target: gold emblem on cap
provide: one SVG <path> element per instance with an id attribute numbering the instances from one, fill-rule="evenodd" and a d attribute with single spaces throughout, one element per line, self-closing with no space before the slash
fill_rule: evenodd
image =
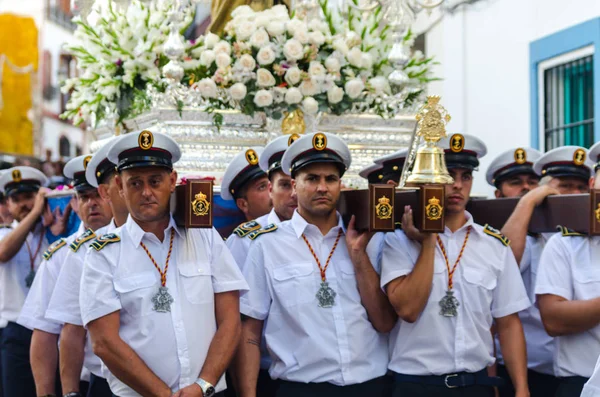
<path id="1" fill-rule="evenodd" d="M 16 169 L 12 171 L 12 176 L 13 182 L 20 183 L 22 179 L 22 175 L 20 170 Z"/>
<path id="2" fill-rule="evenodd" d="M 320 151 L 324 150 L 327 146 L 327 140 L 326 136 L 322 133 L 318 133 L 313 136 L 312 144 L 313 142 L 313 148 L 319 151 Z"/>
<path id="3" fill-rule="evenodd" d="M 514 155 L 514 159 L 517 164 L 523 164 L 527 161 L 527 157 L 525 149 L 519 148 L 515 150 Z"/>
<path id="4" fill-rule="evenodd" d="M 207 195 L 202 192 L 200 192 L 194 196 L 195 200 L 191 204 L 193 212 L 195 216 L 204 216 L 208 214 L 210 207 L 210 203 L 207 199 Z"/>
<path id="5" fill-rule="evenodd" d="M 586 158 L 586 154 L 584 150 L 582 149 L 578 149 L 574 152 L 573 159 L 573 163 L 578 166 L 580 166 L 584 164 Z"/>
<path id="6" fill-rule="evenodd" d="M 87 156 L 83 159 L 83 163 L 84 169 L 87 169 L 87 167 L 92 158 L 92 156 Z"/>
<path id="7" fill-rule="evenodd" d="M 290 145 L 296 141 L 296 140 L 300 138 L 300 135 L 295 133 L 291 135 L 290 136 L 288 140 L 288 146 L 292 146 Z"/>
<path id="8" fill-rule="evenodd" d="M 99 170 L 96 174 L 96 175 L 98 179 L 101 175 L 101 173 Z"/>
<path id="9" fill-rule="evenodd" d="M 139 147 L 144 150 L 148 150 L 152 148 L 154 142 L 154 138 L 152 133 L 148 130 L 144 130 L 139 134 L 138 143 Z"/>
<path id="10" fill-rule="evenodd" d="M 379 180 L 382 180 L 383 179 L 383 175 L 381 174 L 379 174 L 378 177 Z"/>
<path id="11" fill-rule="evenodd" d="M 440 200 L 435 197 L 435 196 L 428 200 L 428 204 L 425 208 L 427 219 L 432 220 L 438 220 L 442 217 L 443 209 L 440 204 Z"/>
<path id="12" fill-rule="evenodd" d="M 455 134 L 451 136 L 450 143 L 450 147 L 451 151 L 457 153 L 461 152 L 464 148 L 465 144 L 465 139 L 463 135 L 459 134 Z"/>
<path id="13" fill-rule="evenodd" d="M 390 199 L 388 198 L 384 195 L 378 199 L 378 203 L 375 208 L 377 218 L 381 219 L 382 220 L 391 218 L 393 213 L 393 208 L 391 204 L 390 203 Z"/>
<path id="14" fill-rule="evenodd" d="M 252 149 L 248 149 L 245 154 L 245 157 L 247 161 L 250 165 L 254 165 L 258 164 L 259 161 L 257 153 Z"/>

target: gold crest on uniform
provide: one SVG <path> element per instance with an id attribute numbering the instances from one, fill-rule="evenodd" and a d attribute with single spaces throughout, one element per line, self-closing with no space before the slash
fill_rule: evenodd
<path id="1" fill-rule="evenodd" d="M 74 241 L 70 244 L 70 248 L 73 252 L 77 252 L 79 248 L 80 248 L 82 244 L 96 237 L 96 236 L 93 230 L 89 229 L 88 229 Z"/>
<path id="2" fill-rule="evenodd" d="M 574 152 L 573 159 L 573 163 L 576 165 L 580 166 L 584 164 L 586 158 L 586 154 L 584 150 L 582 149 L 578 149 Z"/>
<path id="3" fill-rule="evenodd" d="M 66 241 L 65 240 L 61 238 L 49 246 L 47 250 L 43 253 L 43 257 L 45 260 L 49 260 L 55 252 L 66 245 Z"/>
<path id="4" fill-rule="evenodd" d="M 250 165 L 254 165 L 258 164 L 259 160 L 257 153 L 252 149 L 248 149 L 245 154 L 246 159 L 247 161 Z"/>
<path id="5" fill-rule="evenodd" d="M 498 230 L 492 227 L 488 224 L 487 223 L 484 227 L 484 233 L 493 237 L 497 239 L 502 242 L 505 246 L 509 246 L 511 241 Z"/>
<path id="6" fill-rule="evenodd" d="M 453 152 L 458 153 L 462 151 L 465 145 L 465 139 L 463 135 L 459 134 L 453 134 L 450 140 L 450 147 L 452 151 Z"/>
<path id="7" fill-rule="evenodd" d="M 148 150 L 152 148 L 153 147 L 154 139 L 153 135 L 150 131 L 146 130 L 144 130 L 139 134 L 138 141 L 138 146 L 143 150 Z"/>
<path id="8" fill-rule="evenodd" d="M 106 245 L 113 243 L 120 242 L 120 237 L 113 233 L 109 233 L 111 234 L 106 234 L 97 238 L 93 243 L 92 241 L 91 247 L 98 251 L 102 250 Z"/>
<path id="9" fill-rule="evenodd" d="M 327 138 L 324 134 L 320 133 L 318 133 L 313 136 L 313 148 L 319 151 L 326 149 L 327 145 Z"/>
<path id="10" fill-rule="evenodd" d="M 22 178 L 22 175 L 20 170 L 16 169 L 12 171 L 12 176 L 13 182 L 17 183 L 21 182 Z"/>
<path id="11" fill-rule="evenodd" d="M 260 224 L 254 220 L 252 221 L 246 222 L 239 225 L 233 232 L 235 234 L 239 237 L 244 237 L 248 235 L 250 233 L 261 228 Z"/>
<path id="12" fill-rule="evenodd" d="M 248 236 L 251 240 L 254 240 L 259 236 L 266 233 L 272 232 L 276 230 L 277 230 L 277 225 L 273 224 L 269 224 L 265 228 L 251 232 Z"/>
<path id="13" fill-rule="evenodd" d="M 516 149 L 514 155 L 514 159 L 517 164 L 524 164 L 527 160 L 527 156 L 525 150 L 521 148 L 517 148 L 519 149 Z"/>

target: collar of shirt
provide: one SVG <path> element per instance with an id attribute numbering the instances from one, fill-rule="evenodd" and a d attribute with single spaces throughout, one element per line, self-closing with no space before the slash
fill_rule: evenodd
<path id="1" fill-rule="evenodd" d="M 145 232 L 129 214 L 126 222 L 124 226 L 128 233 L 131 240 L 136 248 L 139 248 L 141 242 L 144 237 L 148 238 L 152 238 L 158 241 L 157 237 L 152 233 Z M 167 228 L 165 228 L 165 236 L 167 236 L 169 229 L 173 228 L 179 237 L 183 239 L 184 235 L 183 232 L 177 226 L 172 216 L 170 214 L 170 219 Z"/>
<path id="2" fill-rule="evenodd" d="M 267 220 L 267 225 L 262 225 L 263 227 L 268 225 L 273 224 L 277 225 L 281 223 L 281 221 L 277 214 L 276 213 L 274 207 L 269 214 Z"/>
<path id="3" fill-rule="evenodd" d="M 483 228 L 478 228 L 473 226 L 475 226 L 472 215 L 467 211 L 465 211 L 465 213 L 466 223 L 461 227 L 454 232 L 452 232 L 446 225 L 443 235 L 448 236 L 449 236 L 467 229 L 467 227 L 472 226 L 472 233 L 475 232 L 479 234 L 483 234 Z"/>
<path id="4" fill-rule="evenodd" d="M 319 236 L 322 236 L 321 231 L 314 225 L 309 223 L 295 210 L 291 220 L 291 224 L 295 233 L 297 238 L 299 238 L 305 233 L 314 233 Z M 339 227 L 340 227 L 345 235 L 346 231 L 341 215 L 336 210 L 336 214 L 338 221 L 338 225 L 332 228 L 328 231 L 327 235 L 329 235 L 334 231 L 336 235 Z"/>

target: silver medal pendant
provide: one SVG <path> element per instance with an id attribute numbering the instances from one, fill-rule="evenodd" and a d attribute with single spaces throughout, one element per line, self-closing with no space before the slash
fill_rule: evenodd
<path id="1" fill-rule="evenodd" d="M 460 304 L 457 298 L 453 294 L 453 290 L 447 290 L 445 295 L 439 303 L 441 308 L 440 315 L 447 317 L 453 317 L 457 316 L 458 312 L 458 307 Z"/>
<path id="2" fill-rule="evenodd" d="M 165 313 L 171 311 L 171 305 L 174 301 L 173 297 L 170 294 L 167 287 L 161 286 L 158 291 L 156 295 L 151 299 L 154 305 L 153 310 L 157 312 Z"/>
<path id="3" fill-rule="evenodd" d="M 330 308 L 334 305 L 335 301 L 336 293 L 333 289 L 328 286 L 328 282 L 322 280 L 320 288 L 315 296 L 317 297 L 319 306 L 323 308 Z"/>
<path id="4" fill-rule="evenodd" d="M 25 279 L 26 287 L 29 288 L 32 286 L 35 276 L 35 271 L 31 270 L 29 274 L 27 275 Z"/>

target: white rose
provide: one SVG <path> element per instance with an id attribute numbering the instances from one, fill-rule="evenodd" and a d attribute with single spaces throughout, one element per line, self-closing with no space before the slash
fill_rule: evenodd
<path id="1" fill-rule="evenodd" d="M 346 54 L 349 63 L 353 66 L 361 68 L 362 64 L 362 57 L 363 53 L 362 52 L 358 47 L 354 47 Z"/>
<path id="2" fill-rule="evenodd" d="M 340 87 L 336 86 L 332 86 L 327 92 L 327 97 L 330 104 L 336 104 L 340 102 L 341 102 L 344 96 L 344 90 Z"/>
<path id="3" fill-rule="evenodd" d="M 300 90 L 304 96 L 313 96 L 319 93 L 320 93 L 320 88 L 316 81 L 312 79 L 307 79 L 309 80 L 305 80 L 299 85 Z"/>
<path id="4" fill-rule="evenodd" d="M 346 41 L 347 45 L 351 48 L 360 45 L 362 41 L 360 36 L 356 32 L 352 31 L 350 31 L 346 33 Z"/>
<path id="5" fill-rule="evenodd" d="M 235 100 L 240 100 L 244 99 L 247 93 L 247 89 L 245 85 L 241 83 L 237 83 L 232 86 L 231 86 L 229 90 L 231 97 Z"/>
<path id="6" fill-rule="evenodd" d="M 299 42 L 303 44 L 307 44 L 309 41 L 309 36 L 308 31 L 304 28 L 298 28 L 295 33 L 294 35 L 294 39 L 298 40 Z"/>
<path id="7" fill-rule="evenodd" d="M 285 81 L 289 84 L 294 85 L 298 84 L 301 78 L 301 72 L 299 68 L 295 66 L 290 68 L 286 71 L 285 77 Z"/>
<path id="8" fill-rule="evenodd" d="M 302 102 L 302 107 L 304 111 L 311 115 L 313 115 L 317 113 L 319 109 L 319 105 L 317 101 L 313 98 L 311 97 L 306 97 Z"/>
<path id="9" fill-rule="evenodd" d="M 259 64 L 262 65 L 269 65 L 273 63 L 275 61 L 276 55 L 271 46 L 267 46 L 262 48 L 261 48 L 257 54 L 257 59 Z"/>
<path id="10" fill-rule="evenodd" d="M 281 4 L 280 5 L 276 5 L 270 9 L 273 14 L 276 18 L 282 18 L 289 19 L 289 12 L 286 6 Z"/>
<path id="11" fill-rule="evenodd" d="M 257 72 L 257 85 L 260 87 L 269 87 L 274 86 L 276 82 L 274 77 L 271 73 L 271 72 L 266 69 L 262 68 L 260 68 Z"/>
<path id="12" fill-rule="evenodd" d="M 256 62 L 252 56 L 248 54 L 244 54 L 239 58 L 239 63 L 243 69 L 245 69 L 251 71 L 256 67 Z"/>
<path id="13" fill-rule="evenodd" d="M 271 93 L 267 90 L 260 90 L 256 92 L 254 99 L 254 103 L 259 107 L 267 107 L 272 105 L 273 101 L 273 97 Z"/>
<path id="14" fill-rule="evenodd" d="M 325 33 L 329 32 L 329 27 L 327 23 L 318 18 L 313 18 L 309 23 L 309 28 L 314 31 L 319 31 Z"/>
<path id="15" fill-rule="evenodd" d="M 371 69 L 373 64 L 373 57 L 368 53 L 363 53 L 361 59 L 361 67 L 365 69 Z"/>
<path id="16" fill-rule="evenodd" d="M 304 49 L 302 44 L 298 40 L 294 39 L 290 39 L 285 43 L 283 51 L 285 56 L 289 60 L 299 60 L 303 58 L 304 54 Z"/>
<path id="17" fill-rule="evenodd" d="M 338 38 L 333 41 L 332 45 L 334 49 L 334 50 L 338 51 L 344 55 L 348 54 L 349 48 L 345 41 L 341 38 Z"/>
<path id="18" fill-rule="evenodd" d="M 269 23 L 272 16 L 265 12 L 262 13 L 264 14 L 257 16 L 257 17 L 255 21 L 256 26 L 259 27 L 266 27 Z"/>
<path id="19" fill-rule="evenodd" d="M 287 30 L 290 35 L 295 35 L 298 30 L 306 30 L 306 26 L 304 22 L 300 20 L 296 19 L 294 19 L 289 21 L 286 25 Z"/>
<path id="20" fill-rule="evenodd" d="M 251 45 L 255 47 L 256 48 L 260 48 L 264 46 L 268 43 L 269 43 L 269 36 L 267 32 L 266 32 L 264 28 L 260 28 L 251 35 L 250 41 Z"/>
<path id="21" fill-rule="evenodd" d="M 196 88 L 204 98 L 215 98 L 217 95 L 217 87 L 215 83 L 212 79 L 208 78 L 204 78 L 198 82 Z"/>
<path id="22" fill-rule="evenodd" d="M 301 102 L 303 97 L 303 96 L 299 89 L 293 87 L 288 89 L 287 93 L 285 95 L 285 101 L 289 104 L 296 104 Z"/>
<path id="23" fill-rule="evenodd" d="M 268 33 L 272 36 L 278 36 L 282 35 L 285 31 L 285 25 L 283 22 L 279 21 L 272 21 L 267 25 L 267 29 Z"/>
<path id="24" fill-rule="evenodd" d="M 231 16 L 232 18 L 236 18 L 240 16 L 247 15 L 251 15 L 255 13 L 250 6 L 244 5 L 243 5 L 236 8 L 232 11 Z"/>
<path id="25" fill-rule="evenodd" d="M 208 67 L 212 65 L 212 64 L 215 60 L 216 56 L 214 51 L 210 50 L 207 50 L 203 51 L 200 57 L 200 60 L 202 64 Z"/>
<path id="26" fill-rule="evenodd" d="M 321 63 L 316 61 L 312 61 L 309 66 L 308 73 L 311 77 L 319 78 L 323 77 L 326 73 L 325 69 Z"/>
<path id="27" fill-rule="evenodd" d="M 388 94 L 392 91 L 391 90 L 388 80 L 384 77 L 382 76 L 378 76 L 380 77 L 375 77 L 370 79 L 369 81 L 369 85 L 374 89 L 375 93 L 379 95 L 384 94 Z"/>
<path id="28" fill-rule="evenodd" d="M 205 46 L 210 49 L 212 49 L 220 40 L 219 36 L 215 34 L 209 32 L 205 38 Z"/>
<path id="29" fill-rule="evenodd" d="M 330 73 L 337 73 L 341 70 L 341 65 L 338 59 L 334 57 L 330 56 L 325 61 L 325 66 Z"/>
<path id="30" fill-rule="evenodd" d="M 345 85 L 345 89 L 346 93 L 350 98 L 354 99 L 361 95 L 361 94 L 364 89 L 364 83 L 359 79 L 355 79 L 348 81 Z"/>
<path id="31" fill-rule="evenodd" d="M 326 39 L 324 35 L 319 31 L 314 31 L 308 34 L 309 42 L 318 46 L 320 46 L 324 44 Z"/>
<path id="32" fill-rule="evenodd" d="M 216 44 L 215 43 L 214 50 L 215 54 L 224 53 L 229 54 L 227 55 L 231 54 L 231 46 L 228 42 L 224 41 L 221 41 Z"/>
<path id="33" fill-rule="evenodd" d="M 237 39 L 241 40 L 245 40 L 249 39 L 251 35 L 255 32 L 256 28 L 256 25 L 252 22 L 248 21 L 244 21 L 236 25 L 235 31 Z"/>
<path id="34" fill-rule="evenodd" d="M 228 54 L 224 53 L 220 53 L 216 55 L 216 63 L 219 68 L 223 69 L 231 65 L 231 58 Z"/>

